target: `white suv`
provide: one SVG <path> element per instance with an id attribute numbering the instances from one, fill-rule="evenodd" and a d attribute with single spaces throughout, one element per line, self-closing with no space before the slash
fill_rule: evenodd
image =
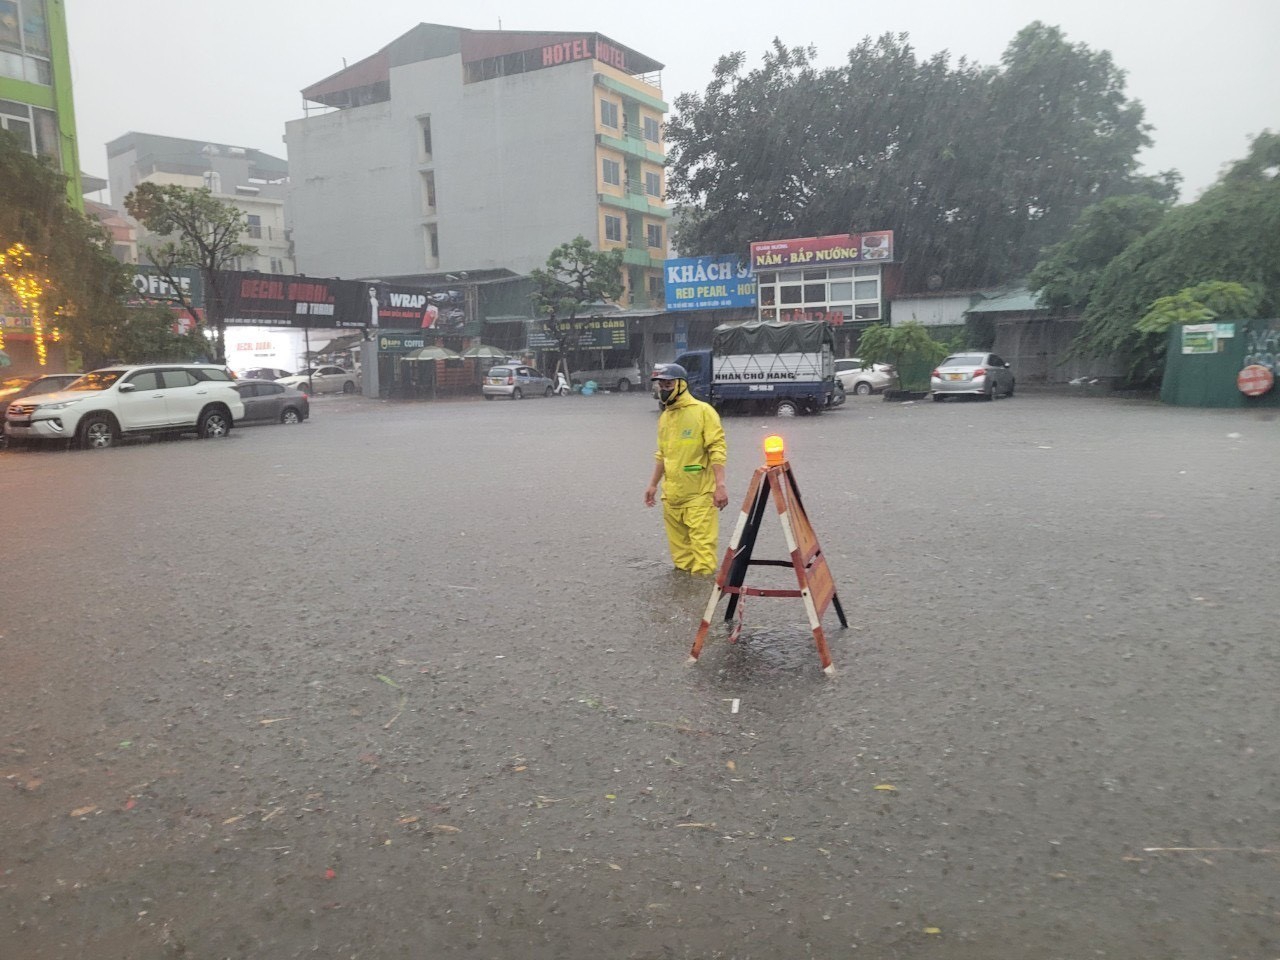
<path id="1" fill-rule="evenodd" d="M 157 364 L 149 365 L 108 367 L 85 374 L 61 391 L 24 399 L 11 404 L 5 416 L 4 431 L 11 441 L 59 439 L 73 441 L 89 450 L 113 446 L 123 435 L 193 431 L 202 437 L 224 437 L 244 414 L 244 405 L 226 368 L 207 364 Z"/>

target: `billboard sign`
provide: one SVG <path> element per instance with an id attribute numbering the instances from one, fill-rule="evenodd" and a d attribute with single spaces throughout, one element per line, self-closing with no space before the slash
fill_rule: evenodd
<path id="1" fill-rule="evenodd" d="M 321 328 L 364 328 L 370 321 L 369 284 L 357 281 L 221 270 L 218 280 L 226 323 L 232 325 Z"/>
<path id="2" fill-rule="evenodd" d="M 874 232 L 751 242 L 751 261 L 753 271 L 772 270 L 807 267 L 818 267 L 862 263 L 884 263 L 894 261 L 893 231 L 874 231 Z"/>
<path id="3" fill-rule="evenodd" d="M 757 300 L 756 281 L 752 275 L 750 266 L 734 255 L 709 256 L 667 259 L 664 268 L 666 306 L 669 311 L 734 307 L 755 307 Z"/>
<path id="4" fill-rule="evenodd" d="M 596 318 L 561 322 L 572 330 L 567 339 L 567 346 L 572 349 L 601 349 L 624 348 L 629 347 L 629 333 L 626 318 Z M 528 333 L 528 346 L 532 349 L 559 349 L 557 338 L 546 330 L 544 322 L 530 322 Z"/>

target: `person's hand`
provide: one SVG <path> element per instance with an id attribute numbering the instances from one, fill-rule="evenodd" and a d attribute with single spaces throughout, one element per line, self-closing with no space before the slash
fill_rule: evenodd
<path id="1" fill-rule="evenodd" d="M 713 495 L 713 503 L 718 509 L 722 509 L 728 505 L 728 497 L 726 485 L 722 483 L 717 483 Z"/>
<path id="2" fill-rule="evenodd" d="M 653 507 L 656 503 L 656 498 L 657 486 L 651 485 L 644 490 L 644 503 L 646 507 Z"/>

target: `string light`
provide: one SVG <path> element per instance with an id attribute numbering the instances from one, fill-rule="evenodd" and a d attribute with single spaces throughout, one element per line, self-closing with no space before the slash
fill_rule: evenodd
<path id="1" fill-rule="evenodd" d="M 41 302 L 47 281 L 23 269 L 29 251 L 24 244 L 17 242 L 9 246 L 0 256 L 0 273 L 17 299 L 22 310 L 31 316 L 35 338 L 37 361 L 40 366 L 47 366 L 47 350 L 43 320 L 41 314 Z M 53 338 L 56 343 L 60 338 L 60 334 L 55 327 Z M 0 349 L 3 349 L 3 330 L 0 326 Z"/>

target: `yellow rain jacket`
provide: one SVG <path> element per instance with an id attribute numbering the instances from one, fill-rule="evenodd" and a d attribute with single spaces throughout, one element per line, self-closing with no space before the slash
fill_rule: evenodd
<path id="1" fill-rule="evenodd" d="M 671 506 L 678 506 L 702 496 L 710 498 L 714 492 L 715 480 L 712 464 L 727 464 L 727 449 L 724 431 L 718 414 L 710 405 L 694 398 L 685 385 L 674 403 L 660 414 L 658 426 L 658 448 L 654 457 L 664 465 L 662 500 Z"/>

